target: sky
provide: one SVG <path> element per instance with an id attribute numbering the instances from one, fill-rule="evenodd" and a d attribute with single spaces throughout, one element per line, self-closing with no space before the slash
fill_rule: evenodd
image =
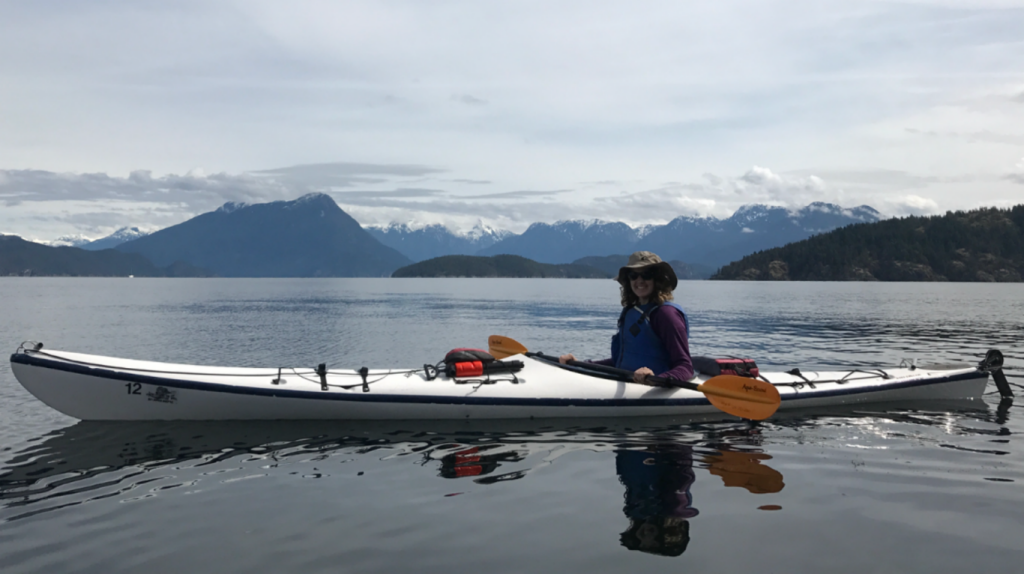
<path id="1" fill-rule="evenodd" d="M 572 219 L 622 221 L 632 225 L 664 223 L 680 215 L 726 217 L 743 204 L 760 203 L 797 208 L 814 201 L 871 206 L 890 217 L 1024 203 L 1024 0 L 917 1 L 831 0 L 602 1 L 522 0 L 181 1 L 177 2 L 7 0 L 0 10 L 0 232 L 46 241 L 69 233 L 99 238 L 121 227 L 165 228 L 233 200 L 253 203 L 293 199 L 310 192 L 327 193 L 363 225 L 442 223 L 462 232 L 480 224 L 520 232 L 532 223 Z"/>

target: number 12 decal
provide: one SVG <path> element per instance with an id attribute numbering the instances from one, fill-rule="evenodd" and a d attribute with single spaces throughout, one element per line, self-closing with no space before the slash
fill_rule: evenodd
<path id="1" fill-rule="evenodd" d="M 127 394 L 136 395 L 141 394 L 141 383 L 136 382 L 134 383 L 129 382 L 125 384 L 127 390 Z"/>

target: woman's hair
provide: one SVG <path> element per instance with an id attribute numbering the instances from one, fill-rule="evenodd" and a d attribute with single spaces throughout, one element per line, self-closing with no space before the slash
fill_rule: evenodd
<path id="1" fill-rule="evenodd" d="M 670 278 L 661 272 L 653 277 L 654 287 L 650 302 L 661 304 L 673 300 L 673 295 L 670 286 Z M 639 297 L 632 291 L 628 277 L 629 276 L 623 275 L 620 285 L 621 303 L 623 307 L 631 307 L 639 304 Z"/>

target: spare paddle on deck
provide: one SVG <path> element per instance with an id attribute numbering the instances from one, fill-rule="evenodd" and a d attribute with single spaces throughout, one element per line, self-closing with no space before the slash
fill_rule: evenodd
<path id="1" fill-rule="evenodd" d="M 647 380 L 655 384 L 668 385 L 694 390 L 704 393 L 713 406 L 729 414 L 753 420 L 762 420 L 771 416 L 779 407 L 781 400 L 778 390 L 769 383 L 752 378 L 729 375 L 719 375 L 700 384 L 648 375 Z M 489 352 L 497 358 L 503 358 L 517 354 L 536 356 L 552 361 L 558 361 L 555 357 L 546 356 L 540 353 L 530 353 L 525 346 L 511 338 L 493 334 L 489 339 Z M 617 375 L 625 381 L 632 381 L 633 372 L 627 370 L 590 363 L 575 361 L 568 361 L 571 366 Z"/>

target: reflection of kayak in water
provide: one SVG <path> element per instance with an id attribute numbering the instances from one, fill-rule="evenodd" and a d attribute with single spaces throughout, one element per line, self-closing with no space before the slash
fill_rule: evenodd
<path id="1" fill-rule="evenodd" d="M 477 421 L 379 421 L 341 422 L 325 421 L 127 422 L 123 423 L 81 422 L 36 438 L 0 457 L 0 520 L 63 508 L 66 504 L 106 498 L 147 485 L 143 491 L 219 481 L 218 472 L 233 468 L 243 474 L 324 472 L 331 474 L 350 472 L 352 460 L 407 460 L 425 480 L 471 481 L 482 486 L 520 481 L 568 456 L 580 453 L 610 453 L 623 448 L 640 450 L 655 442 L 700 443 L 704 434 L 692 431 L 691 423 L 712 424 L 704 418 L 653 418 L 610 421 L 581 419 Z M 736 427 L 737 441 L 750 430 L 744 423 L 722 423 L 713 428 Z M 698 452 L 714 455 L 717 449 L 697 446 Z"/>
<path id="2" fill-rule="evenodd" d="M 511 356 L 525 365 L 518 372 L 464 378 L 430 377 L 425 369 L 394 370 L 285 368 L 277 369 L 211 367 L 141 361 L 57 351 L 21 349 L 11 357 L 13 373 L 25 388 L 49 406 L 72 417 L 89 420 L 371 419 L 494 419 L 592 417 L 682 416 L 720 413 L 702 393 L 682 388 L 651 387 L 604 378 L 586 371 L 563 368 L 546 361 L 522 355 Z M 781 409 L 812 408 L 884 401 L 979 398 L 987 383 L 989 373 L 974 367 L 857 369 L 831 372 L 764 372 L 761 377 L 779 389 Z"/>

